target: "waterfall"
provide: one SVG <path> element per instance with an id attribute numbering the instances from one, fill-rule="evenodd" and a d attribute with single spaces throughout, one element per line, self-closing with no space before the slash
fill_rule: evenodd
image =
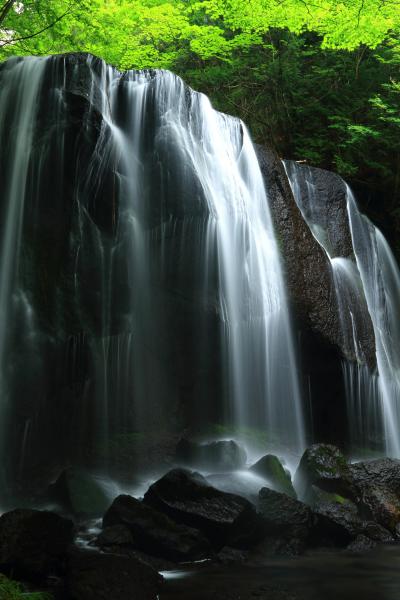
<path id="1" fill-rule="evenodd" d="M 189 89 L 180 78 L 167 71 L 131 71 L 122 73 L 89 55 L 61 56 L 10 60 L 0 67 L 0 130 L 2 167 L 0 191 L 4 227 L 1 246 L 0 315 L 1 420 L 6 439 L 14 438 L 9 467 L 16 464 L 25 475 L 34 455 L 51 467 L 63 462 L 93 460 L 95 453 L 108 457 L 119 436 L 137 436 L 150 432 L 220 419 L 238 430 L 248 426 L 267 432 L 268 439 L 300 453 L 305 439 L 297 367 L 279 253 L 262 178 L 250 137 L 242 122 L 215 111 L 206 97 Z M 26 316 L 17 333 L 7 325 L 19 315 L 13 303 L 25 306 Z M 27 383 L 18 382 L 15 370 L 23 361 L 28 367 Z M 5 359 L 5 343 L 10 347 L 9 361 Z M 6 398 L 11 408 L 6 418 Z"/>
<path id="2" fill-rule="evenodd" d="M 353 194 L 347 185 L 347 203 L 354 251 L 375 333 L 377 363 L 379 374 L 380 391 L 383 410 L 383 418 L 386 442 L 386 450 L 389 455 L 400 458 L 400 332 L 399 328 L 400 316 L 400 272 L 387 242 L 381 232 L 363 215 L 359 213 Z"/>
<path id="3" fill-rule="evenodd" d="M 400 457 L 400 337 L 398 325 L 400 317 L 400 274 L 392 253 L 383 235 L 359 210 L 350 187 L 342 181 L 344 205 L 346 209 L 346 217 L 351 239 L 350 253 L 341 257 L 331 234 L 335 224 L 327 221 L 329 198 L 319 192 L 315 179 L 315 170 L 286 160 L 285 167 L 297 205 L 314 236 L 325 251 L 330 262 L 342 337 L 341 350 L 350 360 L 343 360 L 343 375 L 348 407 L 350 434 L 355 452 L 379 446 L 379 437 L 384 439 L 385 451 L 388 456 Z M 363 345 L 366 335 L 363 329 L 368 318 L 372 322 L 376 351 L 376 373 L 369 368 Z"/>

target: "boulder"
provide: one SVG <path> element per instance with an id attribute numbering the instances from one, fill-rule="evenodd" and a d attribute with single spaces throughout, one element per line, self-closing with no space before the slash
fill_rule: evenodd
<path id="1" fill-rule="evenodd" d="M 176 561 L 169 560 L 159 556 L 151 555 L 137 548 L 132 535 L 128 528 L 124 525 L 115 525 L 102 530 L 99 536 L 90 542 L 90 546 L 100 548 L 102 552 L 127 556 L 135 558 L 149 565 L 157 571 L 173 570 L 176 569 Z"/>
<path id="2" fill-rule="evenodd" d="M 174 561 L 186 561 L 203 559 L 211 554 L 211 548 L 209 543 L 202 533 L 185 525 L 176 523 L 166 515 L 128 495 L 120 495 L 114 501 L 104 516 L 103 521 L 104 532 L 100 542 L 105 543 L 105 532 L 108 532 L 108 538 L 112 537 L 112 540 L 108 539 L 108 544 L 126 546 L 138 549 L 151 555 L 162 557 Z M 120 526 L 118 530 L 114 526 Z"/>
<path id="3" fill-rule="evenodd" d="M 74 526 L 71 521 L 51 512 L 26 509 L 17 509 L 4 514 L 0 518 L 0 569 L 4 572 L 12 572 L 27 578 L 41 578 L 53 573 L 59 573 L 63 571 L 65 558 L 68 547 L 72 543 Z"/>
<path id="4" fill-rule="evenodd" d="M 66 585 L 67 597 L 71 600 L 108 600 L 112 599 L 125 600 L 156 600 L 162 584 L 162 577 L 151 567 L 132 557 L 110 554 L 102 554 L 91 551 L 82 551 L 74 550 L 69 557 L 67 569 Z"/>
<path id="5" fill-rule="evenodd" d="M 311 509 L 304 503 L 287 495 L 265 487 L 259 491 L 259 510 L 262 516 L 265 529 L 268 535 L 278 536 L 285 539 L 292 538 L 299 540 L 303 543 L 308 539 L 313 522 Z"/>
<path id="6" fill-rule="evenodd" d="M 312 486 L 328 492 L 340 495 L 351 499 L 355 497 L 355 491 L 352 484 L 349 466 L 345 458 L 338 448 L 329 444 L 315 444 L 305 450 L 295 475 L 294 482 L 297 491 L 300 498 L 308 503 L 313 504 L 315 501 L 315 490 L 313 491 Z"/>
<path id="7" fill-rule="evenodd" d="M 369 551 L 373 549 L 377 546 L 377 542 L 371 539 L 364 535 L 358 535 L 347 547 L 347 551 L 354 553 L 364 553 Z"/>
<path id="8" fill-rule="evenodd" d="M 361 462 L 350 465 L 349 469 L 352 479 L 360 497 L 360 507 L 369 518 L 386 528 L 398 537 L 400 526 L 400 460 L 385 458 L 369 461 Z"/>
<path id="9" fill-rule="evenodd" d="M 393 541 L 393 536 L 388 530 L 376 523 L 364 519 L 360 514 L 358 507 L 353 503 L 349 501 L 342 502 L 328 502 L 320 503 L 314 507 L 313 511 L 314 523 L 311 538 L 311 544 L 318 546 L 345 546 L 360 536 L 367 538 L 375 542 L 380 542 L 385 543 Z"/>
<path id="10" fill-rule="evenodd" d="M 49 486 L 49 495 L 64 508 L 74 515 L 90 517 L 99 516 L 103 514 L 110 504 L 110 500 L 103 487 L 99 478 L 81 469 L 73 468 L 69 468 L 64 470 L 53 484 Z"/>
<path id="11" fill-rule="evenodd" d="M 284 493 L 296 499 L 296 493 L 293 487 L 290 475 L 283 467 L 278 457 L 268 454 L 258 460 L 255 464 L 250 467 L 250 471 L 255 473 L 268 480 L 271 488 L 276 491 Z"/>
<path id="12" fill-rule="evenodd" d="M 247 500 L 237 495 L 221 491 L 209 485 L 206 479 L 198 473 L 191 472 L 185 469 L 173 469 L 149 488 L 144 497 L 144 502 L 169 516 L 176 521 L 198 529 L 206 535 L 216 549 L 220 549 L 225 545 L 236 547 L 247 547 L 262 537 L 262 532 L 260 528 L 260 519 L 251 503 Z"/>
<path id="13" fill-rule="evenodd" d="M 183 464 L 200 468 L 210 469 L 214 472 L 219 471 L 229 471 L 242 468 L 245 465 L 247 458 L 245 450 L 232 440 L 224 440 L 201 444 L 183 438 L 177 443 L 176 454 L 177 460 Z"/>

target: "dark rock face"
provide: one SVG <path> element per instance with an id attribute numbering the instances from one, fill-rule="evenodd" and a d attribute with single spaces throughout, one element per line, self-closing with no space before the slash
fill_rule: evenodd
<path id="1" fill-rule="evenodd" d="M 309 396 L 312 407 L 312 421 L 309 426 L 314 432 L 314 440 L 342 444 L 348 441 L 347 414 L 342 369 L 342 358 L 346 351 L 343 347 L 340 321 L 330 263 L 325 253 L 312 234 L 295 202 L 290 185 L 281 160 L 271 148 L 256 146 L 257 153 L 269 199 L 270 208 L 282 254 L 288 295 L 295 326 L 298 332 L 299 353 L 303 378 L 303 397 Z"/>
<path id="2" fill-rule="evenodd" d="M 115 499 L 103 518 L 103 527 L 114 530 L 108 532 L 108 540 L 107 545 L 117 545 L 129 546 L 143 551 L 149 554 L 165 558 L 177 562 L 203 559 L 211 554 L 211 548 L 206 538 L 197 530 L 175 522 L 160 512 L 130 496 L 122 495 Z M 123 530 L 113 528 L 116 526 L 124 526 Z M 102 542 L 101 538 L 99 543 L 104 543 L 104 534 Z"/>
<path id="3" fill-rule="evenodd" d="M 266 455 L 257 461 L 254 465 L 250 467 L 251 471 L 269 480 L 270 486 L 277 491 L 284 493 L 296 499 L 296 493 L 292 484 L 290 474 L 285 471 L 278 457 L 271 455 Z"/>
<path id="4" fill-rule="evenodd" d="M 69 546 L 72 542 L 74 525 L 71 521 L 50 512 L 25 509 L 18 509 L 4 514 L 0 518 L 0 570 L 7 572 L 12 572 L 24 577 L 38 579 L 43 578 L 50 574 L 55 574 L 63 572 L 66 553 Z"/>
<path id="5" fill-rule="evenodd" d="M 335 347 L 340 347 L 340 329 L 333 285 L 331 277 L 329 261 L 324 252 L 315 239 L 304 220 L 295 202 L 282 162 L 272 149 L 265 147 L 257 146 L 257 154 L 267 189 L 270 202 L 270 207 L 279 239 L 282 246 L 285 268 L 286 279 L 290 300 L 294 308 L 297 318 L 327 343 Z"/>
<path id="6" fill-rule="evenodd" d="M 400 460 L 386 458 L 363 462 L 356 463 L 349 466 L 349 471 L 360 496 L 360 504 L 366 513 L 375 521 L 390 531 L 398 537 L 400 533 Z"/>
<path id="7" fill-rule="evenodd" d="M 351 235 L 347 211 L 347 203 L 346 184 L 340 176 L 333 172 L 288 161 L 285 161 L 285 166 L 290 177 L 295 176 L 298 184 L 299 197 L 297 203 L 306 221 L 316 223 L 327 233 L 326 238 L 330 256 L 335 257 L 348 257 L 352 255 L 353 251 Z M 309 200 L 310 192 L 313 197 L 313 204 L 311 208 Z M 301 176 L 297 176 L 300 172 Z"/>
<path id="8" fill-rule="evenodd" d="M 309 535 L 312 524 L 312 513 L 309 507 L 303 503 L 286 495 L 267 488 L 261 488 L 259 495 L 259 509 L 262 516 L 268 533 L 278 535 L 281 537 L 290 537 L 305 543 Z"/>
<path id="9" fill-rule="evenodd" d="M 301 498 L 313 504 L 312 485 L 325 491 L 335 493 L 348 498 L 353 498 L 355 494 L 350 471 L 347 461 L 339 449 L 334 446 L 327 444 L 316 444 L 306 449 L 301 459 L 295 475 L 295 485 Z"/>
<path id="10" fill-rule="evenodd" d="M 227 545 L 235 547 L 247 547 L 263 536 L 259 528 L 260 522 L 253 506 L 245 499 L 239 496 L 221 491 L 209 485 L 204 477 L 197 473 L 193 473 L 184 469 L 174 469 L 151 486 L 144 496 L 144 502 L 163 512 L 175 521 L 197 529 L 203 532 L 217 549 Z"/>
<path id="11" fill-rule="evenodd" d="M 78 516 L 101 516 L 110 504 L 110 501 L 100 484 L 93 475 L 79 469 L 70 468 L 63 471 L 54 483 L 49 488 L 49 496 L 61 504 L 65 509 Z"/>
<path id="12" fill-rule="evenodd" d="M 223 472 L 242 468 L 246 462 L 246 452 L 234 440 L 226 441 L 219 441 L 203 444 L 199 444 L 182 438 L 177 445 L 176 454 L 177 460 L 189 466 L 208 468 L 215 472 L 219 471 Z"/>
<path id="13" fill-rule="evenodd" d="M 66 585 L 67 597 L 73 600 L 109 600 L 113 598 L 120 600 L 156 600 L 162 584 L 162 577 L 151 567 L 131 557 L 111 554 L 101 554 L 91 551 L 75 551 L 69 555 Z"/>
<path id="14" fill-rule="evenodd" d="M 313 512 L 316 517 L 313 536 L 320 546 L 321 544 L 329 546 L 332 545 L 344 546 L 361 536 L 369 539 L 375 542 L 382 542 L 384 543 L 393 541 L 393 537 L 389 531 L 376 523 L 362 519 L 358 507 L 349 501 L 342 503 L 328 503 L 319 505 L 313 508 Z"/>
<path id="15" fill-rule="evenodd" d="M 294 187 L 295 199 L 305 221 L 331 258 L 350 258 L 354 253 L 347 210 L 347 186 L 341 177 L 332 172 L 299 164 L 292 161 L 285 161 L 286 170 Z M 376 364 L 374 331 L 366 300 L 362 295 L 356 294 L 350 300 L 353 304 L 349 309 L 352 313 L 353 322 L 346 325 L 346 329 L 354 327 L 357 332 L 357 349 L 354 345 L 351 339 L 351 331 L 347 331 L 344 335 L 340 332 L 337 343 L 346 359 L 354 361 L 361 360 L 373 369 Z M 333 278 L 333 265 L 329 268 L 331 278 Z M 338 291 L 342 294 L 343 290 Z"/>

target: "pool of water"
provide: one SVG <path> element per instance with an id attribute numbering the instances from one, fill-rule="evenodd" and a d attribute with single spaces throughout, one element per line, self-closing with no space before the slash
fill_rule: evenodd
<path id="1" fill-rule="evenodd" d="M 263 564 L 251 565 L 211 565 L 207 563 L 168 572 L 159 600 L 308 600 L 400 600 L 400 545 L 389 545 L 380 547 L 366 554 L 351 554 L 343 552 L 320 552 L 297 558 L 273 558 L 266 560 Z"/>

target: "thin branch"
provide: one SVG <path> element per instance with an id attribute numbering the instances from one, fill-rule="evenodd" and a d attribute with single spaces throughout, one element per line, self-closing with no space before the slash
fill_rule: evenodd
<path id="1" fill-rule="evenodd" d="M 60 21 L 68 14 L 73 10 L 71 6 L 68 10 L 48 25 L 40 30 L 34 33 L 29 35 L 11 39 L 0 42 L 0 49 L 7 45 L 33 38 L 39 35 L 45 31 L 51 28 Z"/>
<path id="2" fill-rule="evenodd" d="M 2 23 L 3 23 L 7 16 L 10 10 L 15 2 L 15 0 L 7 0 L 3 6 L 0 10 L 0 27 Z"/>

